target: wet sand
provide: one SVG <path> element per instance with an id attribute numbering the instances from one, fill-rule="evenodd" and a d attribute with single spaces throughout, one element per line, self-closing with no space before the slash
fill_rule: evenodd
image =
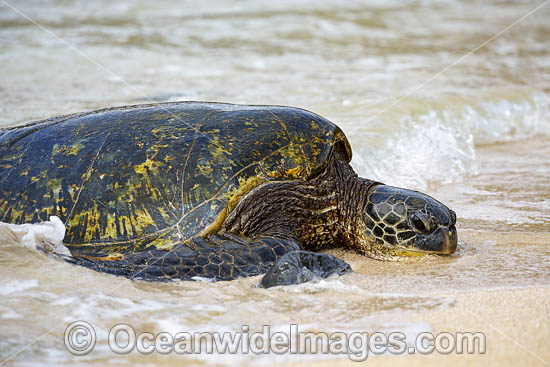
<path id="1" fill-rule="evenodd" d="M 450 308 L 436 311 L 393 314 L 390 321 L 406 321 L 426 322 L 433 326 L 433 333 L 445 332 L 482 331 L 486 336 L 486 354 L 451 354 L 446 355 L 435 353 L 428 355 L 394 355 L 370 356 L 366 363 L 371 366 L 415 366 L 438 365 L 469 366 L 548 366 L 550 359 L 550 350 L 548 346 L 548 325 L 550 325 L 550 286 L 540 286 L 530 288 L 441 293 L 452 297 L 456 300 Z M 357 365 L 352 362 L 343 359 L 336 361 L 325 361 L 314 364 L 321 366 L 330 366 L 337 365 L 346 366 Z M 298 367 L 312 364 L 293 364 Z"/>

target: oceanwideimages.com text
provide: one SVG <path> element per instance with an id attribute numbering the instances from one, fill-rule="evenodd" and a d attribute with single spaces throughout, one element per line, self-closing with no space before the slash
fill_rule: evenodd
<path id="1" fill-rule="evenodd" d="M 369 355 L 392 354 L 429 354 L 433 353 L 446 354 L 484 354 L 486 350 L 486 338 L 483 332 L 442 332 L 438 333 L 424 332 L 417 334 L 411 342 L 404 332 L 329 332 L 300 330 L 298 324 L 290 324 L 287 330 L 278 329 L 274 331 L 269 325 L 264 325 L 261 330 L 252 331 L 248 325 L 242 325 L 238 332 L 192 332 L 184 331 L 175 333 L 165 332 L 138 332 L 129 324 L 117 324 L 110 329 L 107 342 L 111 352 L 121 355 L 132 353 L 150 354 L 154 353 L 165 354 L 283 354 L 319 354 L 346 355 L 351 361 L 365 361 Z M 97 339 L 93 326 L 85 321 L 77 321 L 70 324 L 65 331 L 64 339 L 66 348 L 75 355 L 89 354 L 94 349 Z"/>

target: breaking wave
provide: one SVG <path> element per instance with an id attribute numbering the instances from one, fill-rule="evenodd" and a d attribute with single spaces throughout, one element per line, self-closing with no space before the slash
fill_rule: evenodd
<path id="1" fill-rule="evenodd" d="M 381 113 L 377 122 L 370 122 L 352 129 L 348 136 L 354 149 L 353 165 L 361 176 L 379 180 L 388 184 L 411 187 L 417 189 L 425 189 L 429 182 L 451 183 L 461 181 L 464 177 L 477 173 L 476 146 L 487 144 L 515 141 L 539 135 L 550 135 L 550 96 L 541 92 L 514 89 L 489 93 L 485 90 L 482 96 L 462 97 L 447 97 L 445 101 L 413 102 L 404 100 L 408 112 L 386 116 Z"/>

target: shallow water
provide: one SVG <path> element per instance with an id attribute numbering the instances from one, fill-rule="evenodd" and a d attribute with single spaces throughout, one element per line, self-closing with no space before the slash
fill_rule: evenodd
<path id="1" fill-rule="evenodd" d="M 237 331 L 244 323 L 258 330 L 264 323 L 283 330 L 294 322 L 307 330 L 346 331 L 401 330 L 412 335 L 432 328 L 413 319 L 399 323 L 390 321 L 414 311 L 445 310 L 453 305 L 457 292 L 547 286 L 550 282 L 550 94 L 550 4 L 542 8 L 441 74 L 437 74 L 538 6 L 541 2 L 448 2 L 428 1 L 359 3 L 320 1 L 258 3 L 221 1 L 204 3 L 163 1 L 147 4 L 131 1 L 119 5 L 106 1 L 68 3 L 64 1 L 7 3 L 0 3 L 0 127 L 14 126 L 35 119 L 110 106 L 169 100 L 212 100 L 224 102 L 291 105 L 315 111 L 340 125 L 349 137 L 354 153 L 352 164 L 361 175 L 395 185 L 422 190 L 443 201 L 457 212 L 460 243 L 458 252 L 449 258 L 432 256 L 396 263 L 378 262 L 341 249 L 331 251 L 350 262 L 356 273 L 316 283 L 269 290 L 255 288 L 258 278 L 216 283 L 184 282 L 166 284 L 134 283 L 56 261 L 37 251 L 6 226 L 0 227 L 0 361 L 18 352 L 15 363 L 72 364 L 170 362 L 172 357 L 115 356 L 105 345 L 110 327 L 123 321 L 142 331 Z M 62 340 L 64 327 L 76 319 L 93 323 L 99 340 L 95 352 L 77 359 L 66 352 Z M 199 355 L 177 360 L 179 364 L 271 364 L 275 361 L 300 362 L 328 356 L 273 355 L 255 356 L 240 354 L 232 356 Z M 31 23 L 16 12 L 24 13 L 48 31 Z"/>

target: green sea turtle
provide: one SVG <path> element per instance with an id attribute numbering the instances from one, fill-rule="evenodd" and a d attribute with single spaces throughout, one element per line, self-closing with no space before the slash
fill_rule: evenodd
<path id="1" fill-rule="evenodd" d="M 403 255 L 425 253 L 452 254 L 457 245 L 454 211 L 427 195 L 358 177 L 349 164 L 352 155 L 349 143 L 341 129 L 326 119 L 303 109 L 277 106 L 256 106 L 193 102 L 178 102 L 120 107 L 53 118 L 0 132 L 0 221 L 18 224 L 45 221 L 51 216 L 58 216 L 67 225 L 64 242 L 71 254 L 65 260 L 101 271 L 137 279 L 153 280 L 209 278 L 224 280 L 267 273 L 261 282 L 263 286 L 296 283 L 318 276 L 347 272 L 351 269 L 346 263 L 330 255 L 315 252 L 328 247 L 345 246 L 375 259 L 392 259 Z"/>

